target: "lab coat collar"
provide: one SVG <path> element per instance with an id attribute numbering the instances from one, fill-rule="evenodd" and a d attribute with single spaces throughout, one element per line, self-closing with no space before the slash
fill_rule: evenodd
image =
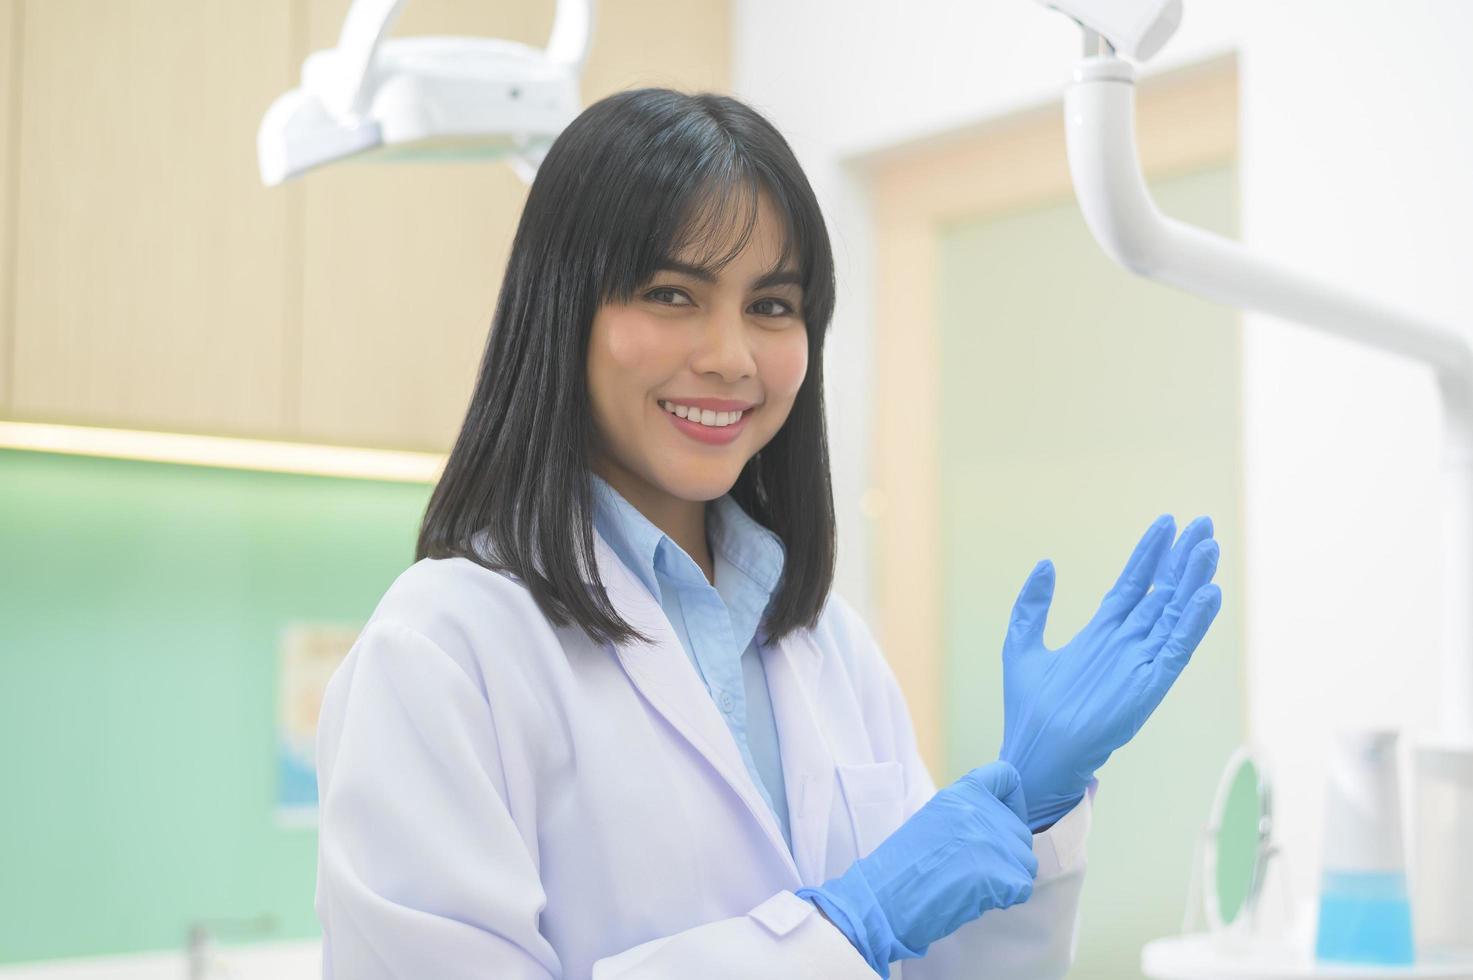
<path id="1" fill-rule="evenodd" d="M 834 775 L 834 760 L 814 709 L 812 693 L 823 655 L 807 630 L 797 629 L 768 651 L 764 663 L 783 755 L 784 780 L 789 799 L 793 852 L 789 851 L 776 819 L 747 770 L 736 743 L 684 652 L 661 606 L 595 528 L 595 555 L 600 579 L 613 606 L 629 624 L 655 641 L 651 645 L 636 641 L 619 647 L 609 646 L 634 685 L 653 708 L 663 716 L 721 776 L 743 802 L 791 874 L 787 888 L 822 884 Z"/>

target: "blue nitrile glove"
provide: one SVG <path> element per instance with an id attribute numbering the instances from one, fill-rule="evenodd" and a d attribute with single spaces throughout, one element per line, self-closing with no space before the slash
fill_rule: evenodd
<path id="1" fill-rule="evenodd" d="M 1026 822 L 1035 833 L 1053 824 L 1078 803 L 1095 771 L 1142 727 L 1190 658 L 1221 606 L 1221 588 L 1211 583 L 1220 553 L 1207 516 L 1191 522 L 1171 549 L 1175 527 L 1172 515 L 1163 515 L 1150 526 L 1091 621 L 1067 645 L 1055 651 L 1043 646 L 1043 633 L 1055 582 L 1053 564 L 1045 558 L 1029 575 L 1014 606 L 1003 650 L 1004 736 L 999 756 L 1019 770 L 1029 810 Z"/>
<path id="2" fill-rule="evenodd" d="M 1011 765 L 999 761 L 973 770 L 936 794 L 867 856 L 855 861 L 845 873 L 817 888 L 801 888 L 796 894 L 817 904 L 882 978 L 888 978 L 892 960 L 924 956 L 929 944 L 990 909 L 1007 907 L 1029 899 L 1039 863 L 1032 852 L 1032 836 L 1022 819 L 1026 811 L 1019 775 Z"/>

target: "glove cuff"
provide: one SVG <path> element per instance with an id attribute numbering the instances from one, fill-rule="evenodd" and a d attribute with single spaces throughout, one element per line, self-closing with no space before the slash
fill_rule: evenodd
<path id="1" fill-rule="evenodd" d="M 1049 802 L 1035 809 L 1030 808 L 1029 818 L 1027 822 L 1031 831 L 1036 834 L 1056 823 L 1076 807 L 1086 794 L 1082 790 L 1071 798 L 1067 797 Z"/>
<path id="2" fill-rule="evenodd" d="M 797 896 L 814 904 L 824 913 L 832 924 L 846 937 L 868 964 L 885 980 L 889 979 L 889 968 L 888 961 L 879 960 L 871 946 L 867 931 L 859 920 L 850 914 L 845 902 L 821 888 L 804 888 L 796 891 Z"/>
<path id="3" fill-rule="evenodd" d="M 801 888 L 796 894 L 815 903 L 847 937 L 872 968 L 882 977 L 888 980 L 890 963 L 895 960 L 922 957 L 928 947 L 913 951 L 897 937 L 889 920 L 863 873 L 857 861 L 845 874 L 828 882 L 820 888 Z"/>

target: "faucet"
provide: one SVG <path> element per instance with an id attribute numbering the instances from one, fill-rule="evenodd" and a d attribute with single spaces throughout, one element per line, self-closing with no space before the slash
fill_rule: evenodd
<path id="1" fill-rule="evenodd" d="M 260 935 L 275 931 L 277 924 L 275 918 L 269 912 L 254 917 L 196 920 L 190 924 L 187 933 L 187 980 L 209 980 L 213 957 L 212 930 L 230 932 L 240 935 Z"/>

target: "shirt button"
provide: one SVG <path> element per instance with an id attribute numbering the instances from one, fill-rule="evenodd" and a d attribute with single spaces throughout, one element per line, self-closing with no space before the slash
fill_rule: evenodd
<path id="1" fill-rule="evenodd" d="M 731 695 L 727 692 L 722 692 L 719 699 L 719 703 L 721 710 L 725 713 L 730 714 L 734 707 L 734 701 Z"/>

